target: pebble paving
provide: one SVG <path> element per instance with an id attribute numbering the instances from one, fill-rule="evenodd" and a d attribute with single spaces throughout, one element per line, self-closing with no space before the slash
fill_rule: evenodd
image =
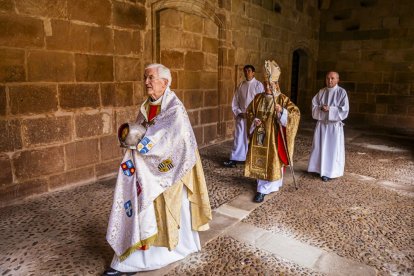
<path id="1" fill-rule="evenodd" d="M 270 253 L 258 249 L 251 245 L 237 241 L 230 237 L 226 236 L 221 236 L 209 243 L 199 254 L 193 254 L 173 270 L 167 274 L 168 276 L 179 275 L 201 275 L 205 276 L 212 275 L 322 275 L 307 269 L 302 268 L 295 264 L 286 260 L 281 259 Z"/>
<path id="2" fill-rule="evenodd" d="M 304 128 L 298 135 L 295 150 L 295 163 L 302 172 L 298 177 L 300 188 L 297 192 L 287 184 L 272 198 L 257 208 L 243 221 L 275 233 L 283 233 L 309 244 L 376 268 L 380 275 L 414 275 L 414 227 L 413 140 L 406 137 L 394 137 L 363 132 L 355 132 L 352 139 L 347 139 L 346 152 L 346 173 L 344 177 L 323 184 L 317 175 L 304 173 L 312 142 L 312 131 Z M 20 203 L 0 209 L 0 276 L 11 275 L 99 275 L 111 261 L 113 252 L 105 240 L 106 228 L 113 195 L 114 178 L 25 200 Z M 201 252 L 193 254 L 177 265 L 168 275 L 318 275 L 314 272 L 307 270 L 251 245 L 240 242 L 226 236 L 220 236 L 206 244 Z M 228 142 L 204 148 L 200 150 L 213 210 L 243 193 L 255 191 L 255 180 L 243 178 L 243 164 L 233 169 L 222 168 L 222 164 L 228 157 L 233 143 Z M 380 180 L 400 185 L 393 189 L 380 185 Z M 405 187 L 401 192 L 397 187 Z"/>
<path id="3" fill-rule="evenodd" d="M 318 175 L 305 173 L 298 180 L 301 188 L 297 191 L 285 187 L 275 196 L 265 204 L 257 208 L 242 221 L 273 232 L 286 234 L 309 244 L 334 252 L 340 256 L 352 259 L 376 268 L 380 275 L 414 275 L 414 205 L 413 190 L 414 171 L 411 144 L 404 138 L 399 140 L 394 137 L 362 135 L 346 144 L 346 171 L 345 176 L 326 183 L 322 182 Z M 410 193 L 401 192 L 385 189 L 377 184 L 376 180 L 385 180 L 397 182 L 406 186 Z M 375 150 L 367 145 L 383 145 Z M 361 181 L 359 175 L 368 176 L 367 180 Z M 301 141 L 305 137 L 301 137 L 297 140 Z"/>

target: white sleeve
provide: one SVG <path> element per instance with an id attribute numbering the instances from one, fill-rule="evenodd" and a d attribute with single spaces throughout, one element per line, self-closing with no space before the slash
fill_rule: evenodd
<path id="1" fill-rule="evenodd" d="M 288 115 L 288 110 L 284 108 L 283 107 L 283 112 L 281 113 L 281 117 L 279 119 L 282 125 L 282 126 L 286 127 L 287 123 Z"/>
<path id="2" fill-rule="evenodd" d="M 348 98 L 345 91 L 344 90 L 344 95 L 345 96 L 341 97 L 341 100 L 338 106 L 330 106 L 329 109 L 329 113 L 328 115 L 329 121 L 341 121 L 347 118 L 349 111 L 349 103 Z"/>

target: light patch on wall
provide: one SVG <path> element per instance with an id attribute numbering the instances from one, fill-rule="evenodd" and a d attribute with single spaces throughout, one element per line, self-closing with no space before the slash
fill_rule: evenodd
<path id="1" fill-rule="evenodd" d="M 53 32 L 52 31 L 51 20 L 49 19 L 45 19 L 44 21 L 43 19 L 44 31 L 46 36 L 52 36 Z"/>
<path id="2" fill-rule="evenodd" d="M 102 114 L 103 129 L 103 133 L 107 134 L 111 133 L 111 116 L 109 114 L 105 113 Z"/>

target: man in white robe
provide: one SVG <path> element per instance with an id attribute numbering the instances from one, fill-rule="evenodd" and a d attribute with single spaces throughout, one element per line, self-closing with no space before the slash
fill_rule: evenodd
<path id="1" fill-rule="evenodd" d="M 118 134 L 122 146 L 127 148 L 119 170 L 106 238 L 115 253 L 110 266 L 103 274 L 108 276 L 132 275 L 139 271 L 154 270 L 184 258 L 191 253 L 199 251 L 201 247 L 198 232 L 208 230 L 208 223 L 212 217 L 206 184 L 194 134 L 187 114 L 183 105 L 174 92 L 169 89 L 171 78 L 170 70 L 161 64 L 151 64 L 145 68 L 144 78 L 148 98 L 141 106 L 136 123 L 122 125 Z M 131 141 L 134 137 L 139 137 L 135 143 Z"/>
<path id="2" fill-rule="evenodd" d="M 342 121 L 347 118 L 349 111 L 349 103 L 346 90 L 338 85 L 339 79 L 339 73 L 331 71 L 326 74 L 326 87 L 320 90 L 314 97 L 312 101 L 312 116 L 317 122 L 315 129 L 311 153 L 308 168 L 308 172 L 313 172 L 318 173 L 321 177 L 322 181 L 326 182 L 333 178 L 341 177 L 344 173 L 345 159 L 345 152 L 343 123 Z"/>
<path id="3" fill-rule="evenodd" d="M 254 77 L 255 73 L 255 68 L 251 65 L 245 65 L 243 69 L 245 78 L 246 80 L 240 83 L 233 97 L 232 104 L 232 110 L 234 114 L 235 120 L 234 140 L 233 145 L 232 151 L 229 160 L 224 162 L 224 166 L 229 167 L 235 167 L 238 162 L 242 162 L 246 160 L 246 156 L 248 148 L 248 140 L 246 126 L 246 110 L 248 106 L 257 94 L 262 93 L 264 90 L 263 84 Z"/>

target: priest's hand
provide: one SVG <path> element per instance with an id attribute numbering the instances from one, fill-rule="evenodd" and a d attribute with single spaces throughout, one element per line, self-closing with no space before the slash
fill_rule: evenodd
<path id="1" fill-rule="evenodd" d="M 255 118 L 253 122 L 255 125 L 256 126 L 262 125 L 260 124 L 262 123 L 260 119 L 256 118 Z"/>
<path id="2" fill-rule="evenodd" d="M 275 110 L 277 113 L 281 113 L 282 111 L 282 107 L 278 104 L 276 104 L 275 109 Z"/>
<path id="3" fill-rule="evenodd" d="M 329 106 L 327 105 L 323 105 L 321 108 L 322 111 L 324 112 L 328 112 L 329 110 Z"/>

